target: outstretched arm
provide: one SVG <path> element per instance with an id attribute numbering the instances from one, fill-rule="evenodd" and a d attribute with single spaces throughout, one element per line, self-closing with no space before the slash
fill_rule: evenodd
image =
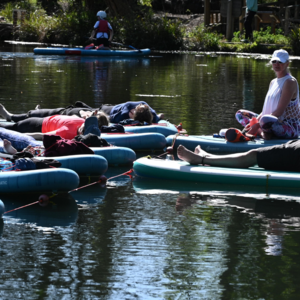
<path id="1" fill-rule="evenodd" d="M 50 131 L 52 132 L 42 133 L 38 132 L 30 133 L 25 133 L 25 134 L 34 138 L 37 140 L 43 140 L 43 137 L 45 134 L 50 135 L 56 135 L 56 131 Z"/>
<path id="2" fill-rule="evenodd" d="M 36 139 L 37 140 L 42 140 L 43 139 L 43 135 L 45 134 L 37 132 L 36 132 L 34 133 L 24 133 L 24 134 L 32 137 Z"/>

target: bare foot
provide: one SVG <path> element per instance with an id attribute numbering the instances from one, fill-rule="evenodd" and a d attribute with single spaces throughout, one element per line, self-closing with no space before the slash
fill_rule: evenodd
<path id="1" fill-rule="evenodd" d="M 201 164 L 203 160 L 203 157 L 198 154 L 195 153 L 185 148 L 184 146 L 180 145 L 179 145 L 177 149 L 177 154 L 180 159 L 189 163 L 195 165 Z"/>
<path id="2" fill-rule="evenodd" d="M 3 141 L 3 145 L 4 149 L 6 152 L 7 153 L 13 155 L 17 153 L 17 151 L 11 144 L 11 142 L 5 139 Z"/>
<path id="3" fill-rule="evenodd" d="M 0 104 L 0 115 L 5 119 L 8 121 L 11 121 L 11 118 L 12 114 L 8 112 L 2 104 Z"/>
<path id="4" fill-rule="evenodd" d="M 41 109 L 41 105 L 38 104 L 35 108 L 35 110 L 40 110 Z"/>
<path id="5" fill-rule="evenodd" d="M 202 149 L 200 145 L 199 145 L 195 148 L 194 153 L 203 157 L 208 157 L 212 155 Z"/>

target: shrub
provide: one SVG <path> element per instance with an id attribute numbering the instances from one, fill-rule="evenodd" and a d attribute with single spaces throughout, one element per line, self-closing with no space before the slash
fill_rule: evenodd
<path id="1" fill-rule="evenodd" d="M 212 31 L 213 30 L 204 27 L 204 24 L 202 24 L 199 26 L 194 30 L 190 32 L 189 32 L 188 36 L 191 41 L 189 42 L 193 43 L 197 50 L 216 51 L 220 49 L 219 45 L 219 41 L 223 39 L 223 35 Z"/>
<path id="2" fill-rule="evenodd" d="M 112 27 L 113 25 L 115 39 L 125 44 L 131 44 L 138 48 L 153 48 L 161 50 L 173 50 L 180 49 L 183 44 L 183 32 L 180 28 L 180 23 L 177 21 L 168 20 L 167 18 L 155 18 L 150 12 L 143 15 L 139 15 L 134 18 L 129 20 L 115 18 L 111 21 Z"/>
<path id="3" fill-rule="evenodd" d="M 288 44 L 288 39 L 283 34 L 282 29 L 276 29 L 275 34 L 271 33 L 271 28 L 269 25 L 265 30 L 262 28 L 258 31 L 253 31 L 253 40 L 258 44 L 278 44 L 283 45 Z M 238 31 L 236 32 L 234 32 L 233 37 L 231 41 L 234 42 L 240 42 L 241 39 L 245 39 L 245 35 Z"/>
<path id="4" fill-rule="evenodd" d="M 298 26 L 291 30 L 291 32 L 289 36 L 290 46 L 291 44 L 293 54 L 296 55 L 300 55 L 300 27 Z"/>

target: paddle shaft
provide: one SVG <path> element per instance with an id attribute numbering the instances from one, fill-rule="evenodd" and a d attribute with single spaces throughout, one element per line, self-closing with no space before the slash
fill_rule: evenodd
<path id="1" fill-rule="evenodd" d="M 135 50 L 139 50 L 137 51 L 141 52 L 141 50 L 134 47 L 130 45 L 125 45 L 121 43 L 115 42 L 109 42 L 112 44 L 125 47 Z M 95 38 L 89 38 L 89 40 L 98 40 Z"/>

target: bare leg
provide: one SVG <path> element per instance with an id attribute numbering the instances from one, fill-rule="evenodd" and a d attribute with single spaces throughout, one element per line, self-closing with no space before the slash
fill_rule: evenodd
<path id="1" fill-rule="evenodd" d="M 12 155 L 17 153 L 17 151 L 11 144 L 11 142 L 5 139 L 3 141 L 3 147 L 6 152 L 6 153 L 11 154 L 12 154 Z"/>
<path id="2" fill-rule="evenodd" d="M 8 121 L 11 121 L 11 118 L 12 114 L 8 112 L 2 104 L 0 104 L 0 115 L 5 119 Z"/>
<path id="3" fill-rule="evenodd" d="M 243 153 L 238 153 L 226 155 L 216 155 L 210 154 L 201 149 L 199 145 L 195 150 L 196 153 L 191 152 L 181 145 L 180 145 L 177 150 L 178 157 L 182 160 L 189 162 L 191 164 L 202 164 L 204 159 L 204 163 L 213 166 L 225 167 L 234 168 L 247 168 L 257 164 L 257 150 L 251 150 L 247 152 Z"/>

